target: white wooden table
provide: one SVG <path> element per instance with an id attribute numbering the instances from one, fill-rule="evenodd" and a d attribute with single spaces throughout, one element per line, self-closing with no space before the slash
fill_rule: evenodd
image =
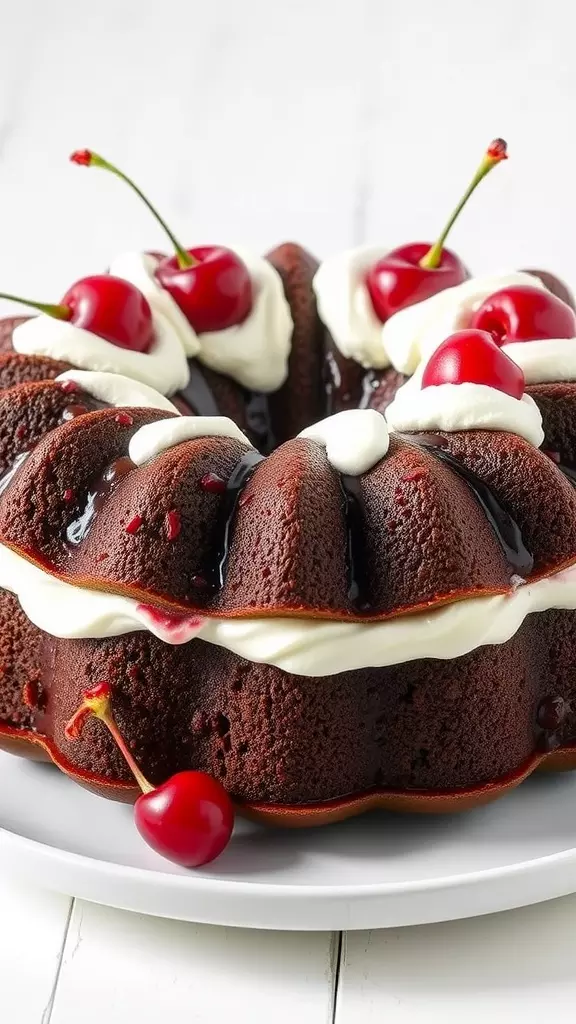
<path id="1" fill-rule="evenodd" d="M 99 271 L 116 252 L 129 248 L 157 248 L 164 242 L 144 209 L 114 180 L 67 165 L 70 150 L 90 145 L 133 173 L 156 201 L 185 243 L 241 241 L 262 249 L 292 236 L 321 254 L 366 240 L 398 243 L 435 234 L 488 140 L 499 133 L 510 141 L 511 161 L 484 185 L 454 233 L 454 244 L 476 271 L 540 264 L 576 280 L 574 230 L 570 225 L 576 164 L 576 135 L 573 131 L 574 35 L 565 29 L 566 0 L 548 0 L 544 7 L 521 0 L 486 0 L 476 7 L 459 1 L 295 0 L 281 5 L 265 0 L 176 0 L 164 5 L 142 0 L 26 0 L 0 0 L 2 27 L 0 70 L 0 288 L 55 302 L 78 276 Z M 474 922 L 377 933 L 331 934 L 267 934 L 171 923 L 108 910 L 0 881 L 0 1024 L 126 1024 L 250 1022 L 349 1024 L 483 1021 L 540 1022 L 551 1012 L 573 1021 L 576 1014 L 576 898 Z"/>
<path id="2" fill-rule="evenodd" d="M 576 996 L 576 897 L 472 921 L 384 931 L 337 933 L 267 933 L 170 922 L 106 908 L 14 884 L 4 877 L 0 881 L 0 1021 L 4 1024 L 152 1024 L 215 1024 L 230 1020 L 238 1024 L 381 1024 L 485 1024 L 490 1018 L 510 1024 L 542 1024 L 552 1010 L 558 1019 L 574 1020 Z"/>

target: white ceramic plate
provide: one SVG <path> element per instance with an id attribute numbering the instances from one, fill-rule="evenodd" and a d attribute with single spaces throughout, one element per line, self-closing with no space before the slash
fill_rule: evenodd
<path id="1" fill-rule="evenodd" d="M 466 814 L 437 817 L 400 816 L 383 812 L 319 829 L 281 831 L 240 821 L 228 850 L 211 866 L 191 873 L 169 864 L 147 848 L 133 827 L 130 807 L 98 798 L 75 785 L 55 769 L 0 753 L 0 866 L 50 888 L 97 902 L 144 913 L 199 922 L 259 928 L 314 930 L 373 928 L 452 920 L 531 904 L 576 891 L 576 773 L 536 776 L 512 793 L 490 806 Z"/>

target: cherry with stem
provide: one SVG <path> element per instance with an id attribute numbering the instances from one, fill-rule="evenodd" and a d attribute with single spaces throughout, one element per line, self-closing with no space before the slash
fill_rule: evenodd
<path id="1" fill-rule="evenodd" d="M 148 844 L 164 857 L 186 867 L 198 867 L 215 859 L 227 846 L 231 836 L 234 822 L 234 809 L 228 793 L 216 779 L 200 771 L 180 771 L 158 786 L 152 785 L 142 772 L 119 729 L 112 711 L 112 691 L 108 682 L 104 681 L 91 688 L 83 691 L 81 704 L 65 726 L 65 737 L 71 742 L 79 739 L 87 721 L 93 716 L 102 722 L 109 731 L 130 769 L 141 791 L 134 807 L 134 818 L 137 829 Z"/>
<path id="2" fill-rule="evenodd" d="M 73 152 L 71 161 L 81 166 L 101 168 L 120 179 L 132 189 L 145 204 L 167 235 L 174 249 L 174 255 L 157 260 L 154 272 L 156 280 L 169 293 L 198 334 L 225 330 L 243 323 L 253 308 L 253 289 L 250 274 L 245 264 L 237 254 L 228 248 L 214 245 L 184 248 L 150 201 L 130 177 L 103 157 L 91 150 L 85 149 Z"/>

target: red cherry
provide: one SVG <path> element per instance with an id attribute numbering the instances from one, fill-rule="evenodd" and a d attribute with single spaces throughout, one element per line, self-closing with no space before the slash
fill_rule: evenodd
<path id="1" fill-rule="evenodd" d="M 550 292 L 529 286 L 514 286 L 497 291 L 486 299 L 475 313 L 471 323 L 471 327 L 490 332 L 499 344 L 555 338 L 576 338 L 576 314 L 568 305 Z"/>
<path id="2" fill-rule="evenodd" d="M 136 827 L 146 842 L 161 855 L 185 867 L 197 867 L 213 860 L 222 852 L 230 840 L 234 823 L 234 808 L 229 796 L 221 783 L 205 773 L 197 771 L 184 771 L 176 774 L 155 788 L 145 778 L 117 727 L 111 708 L 111 686 L 104 681 L 82 693 L 82 703 L 66 725 L 64 731 L 66 738 L 71 741 L 78 739 L 88 718 L 93 716 L 103 722 L 110 732 L 143 792 L 134 805 L 134 816 Z"/>
<path id="3" fill-rule="evenodd" d="M 422 388 L 450 383 L 454 384 L 471 383 L 486 385 L 501 391 L 519 400 L 523 397 L 525 382 L 522 371 L 498 346 L 491 335 L 485 331 L 468 329 L 454 333 L 442 343 L 431 357 L 425 368 L 422 379 Z"/>
<path id="4" fill-rule="evenodd" d="M 175 256 L 161 258 L 155 272 L 155 277 L 174 299 L 197 333 L 204 333 L 222 330 L 242 323 L 250 313 L 253 303 L 252 283 L 248 269 L 242 260 L 232 251 L 224 247 L 215 245 L 184 249 L 153 205 L 135 183 L 126 174 L 94 152 L 86 149 L 74 152 L 69 159 L 82 166 L 96 166 L 106 170 L 124 181 L 143 201 L 168 236 L 175 250 Z"/>
<path id="5" fill-rule="evenodd" d="M 506 142 L 495 138 L 488 148 L 469 186 L 449 219 L 437 241 L 432 245 L 425 243 L 413 243 L 395 249 L 369 270 L 366 276 L 366 284 L 376 314 L 383 323 L 399 310 L 430 297 L 447 288 L 460 284 L 470 276 L 467 269 L 455 254 L 444 248 L 445 241 L 458 216 L 477 186 L 493 167 L 507 158 Z"/>
<path id="6" fill-rule="evenodd" d="M 76 326 L 91 332 L 119 347 L 140 352 L 148 352 L 154 340 L 154 330 L 151 309 L 145 297 L 135 286 L 124 280 L 110 275 L 96 275 L 81 279 L 68 290 L 60 304 L 54 305 L 41 303 L 2 293 L 0 297 L 26 304 L 54 318 L 69 322 Z"/>
<path id="7" fill-rule="evenodd" d="M 395 249 L 380 260 L 369 270 L 365 280 L 377 316 L 384 323 L 396 312 L 413 304 L 422 301 L 443 290 L 458 285 L 470 277 L 469 272 L 460 259 L 449 249 L 443 247 L 439 265 L 433 268 L 424 268 L 419 262 L 430 251 L 430 243 L 416 242 L 404 245 Z"/>
<path id="8" fill-rule="evenodd" d="M 213 860 L 222 852 L 229 842 L 233 827 L 234 815 L 232 803 L 226 791 L 218 781 L 205 773 L 193 771 L 184 771 L 176 774 L 152 791 L 141 795 L 136 802 L 134 809 L 135 822 L 138 830 L 147 843 L 161 855 L 186 867 L 197 867 Z"/>
<path id="9" fill-rule="evenodd" d="M 180 267 L 177 256 L 167 257 L 156 266 L 155 277 L 176 302 L 197 333 L 204 333 L 222 330 L 243 322 L 252 310 L 252 283 L 247 267 L 234 252 L 221 246 L 203 246 L 187 250 L 188 255 L 194 259 L 192 266 Z"/>

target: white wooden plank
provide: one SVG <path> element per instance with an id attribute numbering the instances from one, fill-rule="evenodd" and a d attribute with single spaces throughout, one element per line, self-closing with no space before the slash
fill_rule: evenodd
<path id="1" fill-rule="evenodd" d="M 0 1020 L 9 1024 L 42 1024 L 49 1019 L 51 999 L 59 967 L 72 901 L 67 897 L 20 885 L 7 877 L 0 877 L 0 989 L 1 995 Z"/>
<path id="2" fill-rule="evenodd" d="M 274 1024 L 322 1024 L 331 1020 L 334 944 L 329 933 L 266 933 L 172 922 L 76 902 L 65 950 L 50 1024 L 78 1024 L 80 1007 L 83 1024 L 123 1024 L 132 1019 L 140 1024 L 158 1024 L 158 1020 L 212 1024 L 230 1019 L 239 1024 L 274 1020 Z"/>
<path id="3" fill-rule="evenodd" d="M 576 1001 L 576 896 L 504 914 L 440 925 L 346 934 L 343 948 L 335 1024 L 431 1024 L 485 1024 L 489 1020 L 541 1024 L 552 1012 L 560 1018 L 573 1020 Z"/>

